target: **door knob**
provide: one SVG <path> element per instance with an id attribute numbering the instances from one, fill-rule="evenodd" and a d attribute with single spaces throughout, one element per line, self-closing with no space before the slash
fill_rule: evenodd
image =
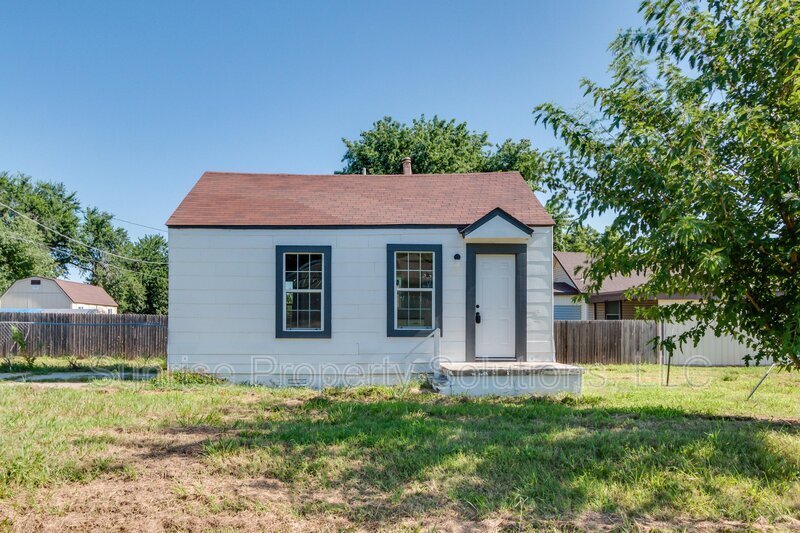
<path id="1" fill-rule="evenodd" d="M 475 319 L 476 324 L 480 324 L 481 322 L 481 317 L 480 312 L 476 312 Z"/>

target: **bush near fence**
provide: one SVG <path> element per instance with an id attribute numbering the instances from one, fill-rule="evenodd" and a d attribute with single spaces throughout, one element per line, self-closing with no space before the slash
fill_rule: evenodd
<path id="1" fill-rule="evenodd" d="M 26 337 L 27 350 L 34 355 L 61 356 L 112 356 L 125 358 L 148 357 L 166 357 L 167 347 L 168 317 L 163 315 L 122 314 L 118 315 L 46 313 L 16 313 L 0 312 L 0 355 L 16 354 L 16 348 L 10 334 L 12 327 L 18 328 Z"/>

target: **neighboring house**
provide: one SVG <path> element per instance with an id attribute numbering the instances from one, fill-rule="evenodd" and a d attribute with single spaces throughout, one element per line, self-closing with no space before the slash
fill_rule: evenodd
<path id="1" fill-rule="evenodd" d="M 99 313 L 108 314 L 116 314 L 118 305 L 102 287 L 77 282 L 41 277 L 32 277 L 18 280 L 12 284 L 0 298 L 0 311 L 14 311 L 19 310 L 56 312 L 70 310 L 94 310 Z"/>
<path id="2" fill-rule="evenodd" d="M 320 385 L 359 381 L 390 382 L 432 363 L 432 343 L 424 338 L 441 330 L 441 362 L 500 361 L 554 361 L 552 275 L 552 220 L 518 172 L 414 175 L 407 160 L 403 175 L 310 175 L 205 173 L 169 219 L 169 368 L 201 368 L 247 382 Z"/>
<path id="3" fill-rule="evenodd" d="M 628 276 L 614 276 L 604 281 L 601 288 L 597 293 L 589 295 L 589 302 L 580 299 L 576 302 L 576 296 L 587 293 L 581 270 L 588 265 L 587 254 L 580 252 L 553 252 L 553 263 L 554 320 L 597 320 L 636 319 L 636 309 L 658 305 L 663 305 L 695 299 L 694 297 L 677 297 L 661 295 L 654 299 L 642 300 L 630 300 L 625 298 L 624 293 L 628 290 L 646 282 L 648 278 L 646 274 L 639 274 Z"/>
<path id="4" fill-rule="evenodd" d="M 583 278 L 578 273 L 574 273 L 577 266 L 584 264 L 586 254 L 575 252 L 554 252 L 552 261 L 553 275 L 554 313 L 554 320 L 594 320 L 593 306 L 581 300 L 576 301 L 576 297 L 584 292 Z"/>

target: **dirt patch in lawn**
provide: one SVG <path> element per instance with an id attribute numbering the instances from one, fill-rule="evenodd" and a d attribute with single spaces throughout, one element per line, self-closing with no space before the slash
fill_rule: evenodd
<path id="1" fill-rule="evenodd" d="M 243 478 L 212 470 L 204 461 L 203 444 L 227 436 L 216 428 L 194 427 L 161 432 L 113 431 L 97 432 L 90 436 L 110 442 L 106 455 L 113 462 L 110 471 L 87 483 L 72 483 L 21 495 L 12 502 L 0 503 L 0 524 L 17 531 L 83 531 L 87 530 L 138 531 L 256 530 L 273 531 L 415 529 L 450 531 L 487 531 L 531 529 L 617 531 L 621 529 L 654 530 L 688 529 L 704 531 L 745 529 L 768 530 L 800 527 L 800 521 L 775 525 L 682 520 L 668 523 L 643 519 L 629 521 L 600 513 L 590 513 L 564 520 L 505 515 L 474 521 L 468 518 L 468 510 L 458 510 L 445 504 L 435 513 L 414 513 L 412 508 L 399 509 L 380 495 L 353 495 L 334 490 L 298 492 L 278 480 L 266 478 Z M 406 505 L 413 507 L 414 498 L 427 499 L 432 495 L 419 494 L 406 497 Z M 419 502 L 423 508 L 430 508 L 430 502 Z"/>
<path id="2" fill-rule="evenodd" d="M 367 518 L 354 520 L 348 514 L 353 503 L 362 511 L 371 508 L 385 518 L 388 502 L 364 495 L 355 502 L 351 496 L 335 491 L 298 493 L 278 480 L 265 478 L 241 478 L 213 470 L 203 462 L 203 446 L 207 441 L 223 437 L 224 433 L 213 428 L 196 427 L 160 433 L 112 431 L 97 433 L 89 437 L 112 442 L 104 455 L 112 461 L 108 472 L 87 483 L 72 483 L 18 495 L 13 500 L 0 503 L 0 531 L 6 526 L 15 531 L 83 531 L 88 530 L 133 531 L 259 530 L 280 531 L 335 530 L 343 529 L 371 531 L 380 528 L 429 528 L 452 531 L 491 531 L 502 527 L 503 520 L 468 521 L 447 510 L 430 517 L 395 516 L 392 525 Z"/>
<path id="3" fill-rule="evenodd" d="M 9 517 L 14 529 L 51 531 L 96 529 L 113 530 L 284 529 L 304 528 L 304 524 L 291 514 L 291 498 L 285 487 L 275 480 L 240 479 L 216 473 L 212 475 L 202 461 L 202 446 L 208 439 L 221 436 L 220 432 L 207 428 L 194 428 L 190 431 L 158 433 L 105 432 L 104 436 L 113 440 L 106 455 L 112 462 L 111 472 L 83 485 L 73 483 L 50 489 L 42 489 L 22 500 L 18 499 L 15 508 L 1 510 Z"/>

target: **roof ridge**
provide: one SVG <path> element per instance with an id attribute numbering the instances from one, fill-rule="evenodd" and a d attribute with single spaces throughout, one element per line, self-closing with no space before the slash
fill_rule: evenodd
<path id="1" fill-rule="evenodd" d="M 274 172 L 240 172 L 218 171 L 204 171 L 202 176 L 250 176 L 257 177 L 261 176 L 280 177 L 347 177 L 364 178 L 369 177 L 373 178 L 378 177 L 401 177 L 405 178 L 426 177 L 480 176 L 481 175 L 491 176 L 508 175 L 521 175 L 521 171 L 511 170 L 506 171 L 484 171 L 440 173 L 387 174 L 338 173 L 323 174 L 313 173 L 296 173 Z"/>

